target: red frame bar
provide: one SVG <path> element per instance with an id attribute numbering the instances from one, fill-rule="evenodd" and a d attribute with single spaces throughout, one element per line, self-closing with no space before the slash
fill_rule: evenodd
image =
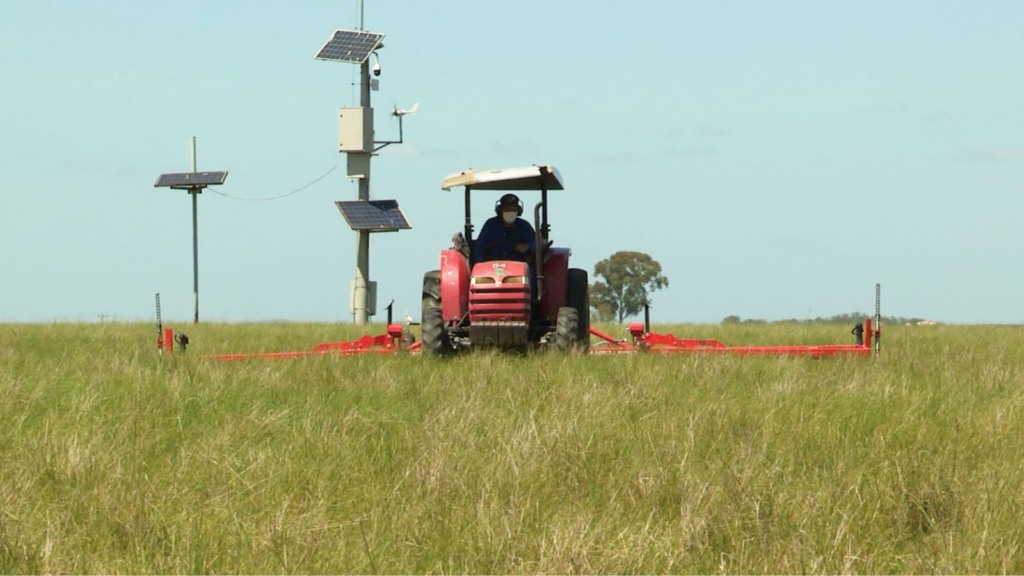
<path id="1" fill-rule="evenodd" d="M 590 328 L 590 333 L 605 341 L 606 346 L 592 347 L 591 352 L 597 354 L 645 351 L 660 354 L 683 353 L 727 354 L 743 356 L 806 356 L 811 358 L 842 356 L 869 356 L 872 352 L 872 337 L 877 337 L 880 331 L 872 329 L 872 321 L 868 317 L 865 321 L 865 336 L 864 344 L 789 345 L 755 346 L 728 346 L 717 340 L 705 339 L 681 339 L 671 334 L 662 334 L 646 332 L 642 323 L 632 323 L 628 326 L 632 342 L 616 340 L 609 335 L 594 328 Z"/>
<path id="2" fill-rule="evenodd" d="M 645 352 L 660 354 L 684 353 L 727 354 L 742 356 L 804 356 L 813 358 L 843 356 L 871 356 L 873 344 L 880 335 L 880 330 L 874 327 L 869 317 L 864 323 L 865 335 L 864 344 L 786 345 L 756 346 L 728 346 L 715 339 L 681 339 L 672 334 L 645 333 L 643 323 L 629 324 L 630 340 L 619 340 L 595 328 L 590 327 L 590 334 L 605 341 L 589 349 L 594 354 Z M 403 328 L 402 324 L 389 324 L 385 334 L 374 336 L 367 335 L 352 341 L 322 343 L 310 350 L 278 352 L 219 354 L 200 357 L 215 360 L 237 360 L 254 358 L 273 359 L 286 359 L 330 355 L 349 356 L 361 354 L 390 355 L 401 351 L 418 352 L 421 348 L 421 342 L 416 342 L 408 346 L 404 345 Z M 174 344 L 173 330 L 167 328 L 157 342 L 161 350 L 172 352 Z"/>
<path id="3" fill-rule="evenodd" d="M 363 354 L 372 354 L 387 355 L 403 350 L 412 352 L 420 349 L 421 343 L 417 342 L 407 347 L 403 347 L 403 326 L 399 324 L 389 324 L 385 334 L 376 336 L 366 335 L 353 341 L 322 343 L 310 350 L 281 352 L 220 354 L 204 356 L 201 358 L 217 360 L 238 360 L 255 358 L 270 359 L 290 359 L 303 357 L 332 355 L 349 356 Z"/>

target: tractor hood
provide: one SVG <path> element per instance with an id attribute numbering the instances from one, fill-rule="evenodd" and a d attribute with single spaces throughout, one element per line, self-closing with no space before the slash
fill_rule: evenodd
<path id="1" fill-rule="evenodd" d="M 449 190 L 456 187 L 465 186 L 472 189 L 506 191 L 543 190 L 563 190 L 563 182 L 557 169 L 551 166 L 535 166 L 489 170 L 478 170 L 470 169 L 447 176 L 443 181 L 441 186 L 442 190 Z"/>

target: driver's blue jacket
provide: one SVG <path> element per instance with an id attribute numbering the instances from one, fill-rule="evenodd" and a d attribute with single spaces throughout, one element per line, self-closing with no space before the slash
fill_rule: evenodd
<path id="1" fill-rule="evenodd" d="M 505 260 L 526 261 L 534 255 L 535 245 L 535 231 L 531 224 L 523 218 L 518 218 L 509 226 L 505 226 L 500 215 L 487 219 L 474 245 L 474 262 L 494 260 Z M 528 244 L 528 249 L 526 253 L 520 253 L 515 250 L 515 246 L 522 243 Z"/>

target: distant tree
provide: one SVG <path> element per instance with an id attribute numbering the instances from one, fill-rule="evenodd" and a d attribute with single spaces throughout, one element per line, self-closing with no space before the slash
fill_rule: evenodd
<path id="1" fill-rule="evenodd" d="M 724 324 L 737 324 L 741 323 L 741 318 L 737 315 L 731 315 L 724 318 L 721 323 Z"/>
<path id="2" fill-rule="evenodd" d="M 616 319 L 616 314 L 610 304 L 610 292 L 606 284 L 596 283 L 590 287 L 589 295 L 592 312 L 592 320 L 602 322 L 614 322 Z"/>
<path id="3" fill-rule="evenodd" d="M 639 313 L 647 302 L 649 293 L 668 286 L 668 279 L 661 274 L 661 265 L 648 254 L 631 251 L 620 251 L 595 264 L 595 275 L 603 279 L 594 282 L 590 288 L 591 305 L 597 312 L 599 318 L 606 321 L 616 319 L 620 323 L 627 317 Z"/>

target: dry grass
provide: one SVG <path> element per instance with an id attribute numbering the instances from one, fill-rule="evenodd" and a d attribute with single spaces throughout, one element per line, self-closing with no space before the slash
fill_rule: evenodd
<path id="1" fill-rule="evenodd" d="M 200 359 L 201 353 L 299 349 L 360 334 L 352 327 L 324 325 L 201 325 L 187 329 L 195 344 L 187 356 L 157 356 L 149 325 L 8 325 L 0 331 L 0 573 L 164 573 L 399 573 L 454 572 L 493 573 L 1023 573 L 1024 470 L 1018 454 L 1024 430 L 1024 329 L 1018 327 L 896 327 L 887 331 L 882 359 L 806 359 L 644 355 L 617 357 L 474 355 L 441 362 L 415 356 L 331 358 L 223 363 Z M 658 330 L 739 343 L 846 342 L 846 328 L 822 326 L 672 326 Z"/>

